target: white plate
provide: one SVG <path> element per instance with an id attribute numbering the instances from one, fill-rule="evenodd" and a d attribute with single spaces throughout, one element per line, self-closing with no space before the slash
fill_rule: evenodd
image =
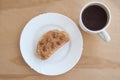
<path id="1" fill-rule="evenodd" d="M 47 14 L 42 14 L 36 17 L 29 21 L 23 30 L 21 35 L 20 42 L 20 47 L 21 53 L 25 61 L 31 68 L 39 73 L 46 75 L 57 75 L 62 74 L 68 71 L 74 67 L 80 59 L 83 47 L 83 41 L 82 36 L 76 24 L 69 18 L 61 14 L 55 13 L 45 13 Z M 53 54 L 50 58 L 46 60 L 42 60 L 40 59 L 35 55 L 36 47 L 38 41 L 44 33 L 45 33 L 50 30 L 54 30 L 53 29 L 63 30 L 67 32 L 68 33 L 70 37 L 70 41 L 67 43 Z"/>

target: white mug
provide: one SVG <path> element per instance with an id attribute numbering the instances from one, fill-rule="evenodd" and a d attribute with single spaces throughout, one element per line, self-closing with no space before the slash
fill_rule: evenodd
<path id="1" fill-rule="evenodd" d="M 103 40 L 107 42 L 111 40 L 110 36 L 109 35 L 105 30 L 109 25 L 111 21 L 111 15 L 110 10 L 104 3 L 98 2 L 94 1 L 96 2 L 90 2 L 83 7 L 80 13 L 80 18 L 79 23 L 81 28 L 85 31 L 89 33 L 97 33 Z M 105 27 L 99 30 L 96 30 L 96 31 L 88 29 L 84 24 L 82 18 L 82 14 L 85 9 L 90 6 L 94 6 L 92 5 L 96 5 L 104 9 L 107 15 L 107 22 L 105 26 L 103 26 Z"/>

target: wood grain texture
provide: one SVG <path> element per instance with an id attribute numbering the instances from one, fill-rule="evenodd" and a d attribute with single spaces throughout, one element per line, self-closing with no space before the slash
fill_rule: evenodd
<path id="1" fill-rule="evenodd" d="M 82 33 L 84 41 L 84 48 L 81 59 L 78 63 L 73 69 L 66 73 L 65 74 L 53 77 L 45 76 L 37 73 L 28 67 L 28 66 L 24 61 L 21 55 L 19 47 L 19 41 L 21 32 L 27 22 L 32 18 L 42 13 L 51 12 L 57 12 L 65 15 L 69 17 L 75 21 L 78 26 L 79 22 L 79 14 L 82 7 L 87 3 L 92 1 L 94 0 L 23 0 L 0 0 L 0 80 L 120 80 L 120 29 L 120 1 L 118 0 L 98 0 L 96 1 L 104 2 L 110 8 L 112 15 L 112 20 L 110 26 L 107 30 L 110 35 L 112 39 L 109 43 L 106 43 L 102 40 L 96 35 L 90 34 L 88 34 L 84 32 L 80 29 Z"/>

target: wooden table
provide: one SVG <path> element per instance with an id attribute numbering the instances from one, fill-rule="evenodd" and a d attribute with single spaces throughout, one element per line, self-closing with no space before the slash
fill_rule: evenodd
<path id="1" fill-rule="evenodd" d="M 69 17 L 74 21 L 75 21 L 79 28 L 79 14 L 82 7 L 87 3 L 92 1 L 94 0 L 0 0 L 0 80 L 120 80 L 120 1 L 118 0 L 99 0 L 100 2 L 104 2 L 110 8 L 112 15 L 112 20 L 110 26 L 107 30 L 110 35 L 112 39 L 109 43 L 107 43 L 100 39 L 97 35 L 89 34 L 86 33 L 80 29 L 82 33 L 84 41 L 84 48 L 81 59 L 80 60 L 75 67 L 68 72 L 62 75 L 56 76 L 55 77 L 45 76 L 37 73 L 30 68 L 24 61 L 21 55 L 19 45 L 21 31 L 22 31 L 26 23 L 32 18 L 42 13 L 51 12 L 55 12 L 63 14 Z"/>

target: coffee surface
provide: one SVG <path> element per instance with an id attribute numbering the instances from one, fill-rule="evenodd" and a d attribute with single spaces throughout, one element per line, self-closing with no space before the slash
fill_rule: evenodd
<path id="1" fill-rule="evenodd" d="M 105 26 L 107 22 L 107 14 L 104 9 L 99 6 L 95 5 L 91 6 L 90 6 L 85 9 L 82 14 L 82 20 L 84 25 L 89 29 L 94 31 L 99 30 L 105 27 Z"/>

